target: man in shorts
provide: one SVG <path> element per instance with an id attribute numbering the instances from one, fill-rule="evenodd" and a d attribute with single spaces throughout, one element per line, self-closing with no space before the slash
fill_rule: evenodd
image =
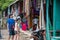
<path id="1" fill-rule="evenodd" d="M 7 22 L 7 28 L 9 32 L 9 36 L 8 40 L 10 40 L 11 37 L 12 39 L 13 40 L 14 40 L 14 35 L 15 35 L 14 31 L 15 21 L 13 18 L 13 16 L 14 15 L 10 14 L 8 19 Z"/>

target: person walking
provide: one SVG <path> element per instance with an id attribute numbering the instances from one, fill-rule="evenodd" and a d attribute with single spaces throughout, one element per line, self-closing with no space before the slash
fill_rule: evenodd
<path id="1" fill-rule="evenodd" d="M 36 16 L 32 21 L 33 25 L 38 25 L 38 18 Z"/>
<path id="2" fill-rule="evenodd" d="M 27 30 L 26 19 L 26 17 L 23 17 L 22 22 L 22 30 L 25 31 Z"/>
<path id="3" fill-rule="evenodd" d="M 15 25 L 14 32 L 15 30 L 15 35 L 14 39 L 17 40 L 19 39 L 19 35 L 20 29 L 18 22 L 19 22 L 17 18 L 15 21 Z"/>
<path id="4" fill-rule="evenodd" d="M 22 19 L 22 30 L 25 31 L 27 30 L 26 19 L 25 15 L 26 16 L 25 12 Z"/>
<path id="5" fill-rule="evenodd" d="M 14 40 L 14 37 L 15 33 L 14 32 L 15 20 L 14 21 L 13 16 L 14 15 L 10 14 L 8 19 L 7 22 L 7 27 L 9 34 L 8 40 L 12 39 L 13 40 Z"/>

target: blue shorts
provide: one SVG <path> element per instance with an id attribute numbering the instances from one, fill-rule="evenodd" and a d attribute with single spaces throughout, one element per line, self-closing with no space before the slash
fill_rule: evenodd
<path id="1" fill-rule="evenodd" d="M 14 30 L 9 30 L 9 35 L 11 36 L 15 35 L 15 34 Z"/>

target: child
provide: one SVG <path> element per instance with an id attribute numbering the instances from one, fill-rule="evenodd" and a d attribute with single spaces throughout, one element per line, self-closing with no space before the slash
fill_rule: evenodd
<path id="1" fill-rule="evenodd" d="M 22 30 L 25 31 L 26 31 L 27 27 L 26 28 L 26 23 L 24 22 L 22 22 Z"/>
<path id="2" fill-rule="evenodd" d="M 19 32 L 20 28 L 19 27 L 18 20 L 19 19 L 15 20 L 15 26 L 14 31 L 15 29 L 15 40 L 18 40 L 19 38 Z"/>

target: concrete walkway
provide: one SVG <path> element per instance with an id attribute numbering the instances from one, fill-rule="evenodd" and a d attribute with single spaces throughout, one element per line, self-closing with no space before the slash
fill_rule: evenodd
<path id="1" fill-rule="evenodd" d="M 28 36 L 28 34 L 31 35 L 30 34 L 26 32 L 28 31 L 25 31 L 19 30 L 21 31 L 20 34 L 20 39 L 18 40 L 30 40 L 30 36 Z M 8 38 L 8 31 L 6 30 L 1 30 L 2 39 L 0 39 L 1 40 L 7 40 Z"/>

